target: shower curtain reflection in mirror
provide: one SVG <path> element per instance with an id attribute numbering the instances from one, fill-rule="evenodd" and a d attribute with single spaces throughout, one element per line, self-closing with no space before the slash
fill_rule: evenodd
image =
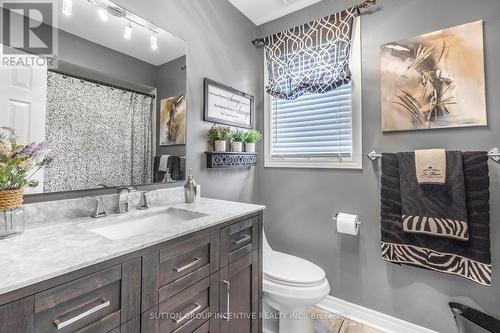
<path id="1" fill-rule="evenodd" d="M 68 191 L 108 186 L 145 184 L 151 182 L 152 144 L 152 121 L 153 97 L 95 83 L 49 71 L 47 89 L 46 139 L 55 159 L 52 167 L 46 170 L 44 184 L 44 192 Z"/>

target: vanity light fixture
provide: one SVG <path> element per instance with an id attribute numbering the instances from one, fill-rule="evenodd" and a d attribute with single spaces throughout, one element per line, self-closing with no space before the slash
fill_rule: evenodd
<path id="1" fill-rule="evenodd" d="M 128 40 L 131 40 L 132 34 L 133 29 L 132 26 L 131 22 L 129 21 L 127 25 L 125 27 L 124 33 L 123 37 Z"/>
<path id="2" fill-rule="evenodd" d="M 102 21 L 107 22 L 109 18 L 107 11 L 105 8 L 99 8 L 97 12 L 98 12 L 98 14 Z"/>
<path id="3" fill-rule="evenodd" d="M 157 32 L 154 32 L 153 30 L 153 35 L 151 35 L 150 39 L 151 45 L 151 49 L 153 50 L 157 50 L 158 46 Z"/>
<path id="4" fill-rule="evenodd" d="M 71 16 L 72 14 L 72 4 L 73 6 L 72 0 L 63 0 L 62 11 L 63 14 L 67 16 Z"/>

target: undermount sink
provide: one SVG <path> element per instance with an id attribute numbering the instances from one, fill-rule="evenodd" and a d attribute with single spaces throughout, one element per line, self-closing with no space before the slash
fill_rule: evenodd
<path id="1" fill-rule="evenodd" d="M 144 215 L 140 215 L 120 216 L 105 218 L 101 221 L 99 221 L 97 227 L 95 222 L 88 226 L 83 226 L 83 228 L 100 235 L 111 240 L 118 240 L 142 234 L 154 232 L 160 233 L 166 231 L 171 227 L 187 221 L 199 218 L 207 215 L 205 214 L 181 209 L 170 208 L 154 213 L 144 213 Z"/>

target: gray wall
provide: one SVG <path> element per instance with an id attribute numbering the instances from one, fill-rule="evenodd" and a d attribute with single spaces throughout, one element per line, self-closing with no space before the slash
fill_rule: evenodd
<path id="1" fill-rule="evenodd" d="M 187 141 L 187 165 L 192 168 L 195 179 L 202 185 L 202 194 L 209 197 L 248 202 L 255 201 L 255 168 L 244 170 L 217 170 L 207 169 L 204 153 L 207 149 L 206 131 L 210 128 L 211 124 L 202 121 L 203 109 L 203 78 L 207 77 L 254 95 L 258 94 L 258 73 L 256 69 L 258 58 L 258 52 L 250 42 L 256 35 L 257 30 L 254 24 L 243 15 L 226 0 L 116 0 L 115 2 L 181 38 L 187 41 L 187 100 L 188 118 Z"/>
<path id="2" fill-rule="evenodd" d="M 84 76 L 88 78 L 105 82 L 126 88 L 149 93 L 156 85 L 157 67 L 153 65 L 135 58 L 61 30 L 58 33 L 58 41 L 59 45 L 58 56 L 59 63 L 58 69 L 65 72 L 76 75 Z"/>
<path id="3" fill-rule="evenodd" d="M 401 151 L 430 147 L 469 150 L 486 149 L 500 145 L 500 96 L 497 92 L 500 82 L 500 70 L 497 59 L 500 52 L 500 2 L 496 0 L 437 0 L 379 0 L 376 11 L 362 17 L 363 113 L 363 153 L 367 153 L 373 148 L 383 151 Z M 456 300 L 479 307 L 500 318 L 500 210 L 498 204 L 500 197 L 500 164 L 490 163 L 491 189 L 491 224 L 493 279 L 491 287 L 484 287 L 461 278 L 412 267 L 386 263 L 381 260 L 380 240 L 379 177 L 378 163 L 373 164 L 365 157 L 363 171 L 274 169 L 258 167 L 258 202 L 268 205 L 265 215 L 266 230 L 271 245 L 277 249 L 310 259 L 325 269 L 332 288 L 331 295 L 442 332 L 456 332 L 447 301 Z M 485 128 L 454 129 L 382 134 L 381 126 L 379 70 L 379 48 L 381 44 L 480 19 L 485 20 L 485 43 L 488 115 L 489 126 Z M 326 0 L 308 8 L 259 27 L 261 37 L 352 6 L 355 2 L 343 0 Z M 335 211 L 358 213 L 364 223 L 359 237 L 339 235 L 330 219 Z M 262 129 L 262 99 L 259 106 L 259 125 Z"/>
<path id="4" fill-rule="evenodd" d="M 156 156 L 165 154 L 183 156 L 186 154 L 186 145 L 159 146 L 160 127 L 161 100 L 167 98 L 180 95 L 186 93 L 186 56 L 182 56 L 158 67 L 157 72 L 157 97 L 156 110 L 157 108 L 156 117 L 156 140 L 157 144 L 156 151 Z"/>

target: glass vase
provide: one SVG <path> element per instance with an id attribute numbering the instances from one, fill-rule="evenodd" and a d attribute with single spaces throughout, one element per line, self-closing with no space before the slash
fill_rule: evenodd
<path id="1" fill-rule="evenodd" d="M 24 211 L 22 208 L 17 208 L 11 209 L 0 210 L 0 239 L 2 239 L 16 236 L 20 234 L 24 231 L 25 224 L 25 220 Z"/>

